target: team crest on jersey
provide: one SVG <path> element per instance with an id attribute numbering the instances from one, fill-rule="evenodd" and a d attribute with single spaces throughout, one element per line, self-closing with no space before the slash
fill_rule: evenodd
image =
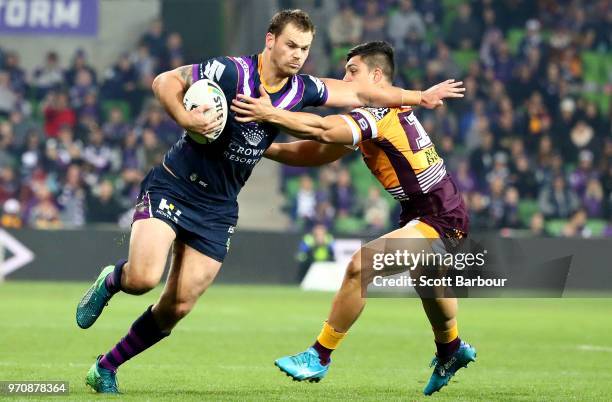
<path id="1" fill-rule="evenodd" d="M 251 124 L 246 124 L 242 126 L 242 133 L 248 144 L 252 146 L 258 146 L 265 136 L 266 135 L 265 130 L 260 127 L 257 123 L 249 123 Z"/>
<path id="2" fill-rule="evenodd" d="M 380 121 L 382 119 L 389 113 L 390 109 L 388 108 L 382 108 L 364 107 L 366 108 L 362 108 L 367 111 L 374 116 L 374 117 L 376 121 Z"/>

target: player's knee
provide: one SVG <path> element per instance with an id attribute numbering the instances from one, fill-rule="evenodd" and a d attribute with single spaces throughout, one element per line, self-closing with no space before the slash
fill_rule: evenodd
<path id="1" fill-rule="evenodd" d="M 125 277 L 125 279 L 122 283 L 122 287 L 128 292 L 134 294 L 142 294 L 147 292 L 151 290 L 156 287 L 159 282 L 159 278 L 155 276 L 151 275 L 136 275 L 128 273 Z"/>

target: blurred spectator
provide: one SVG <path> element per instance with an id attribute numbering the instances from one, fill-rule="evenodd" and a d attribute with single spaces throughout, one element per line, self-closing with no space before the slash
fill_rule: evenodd
<path id="1" fill-rule="evenodd" d="M 8 73 L 9 77 L 10 87 L 14 93 L 24 95 L 28 87 L 25 70 L 20 66 L 20 61 L 18 53 L 13 51 L 11 51 L 6 53 L 4 65 L 3 69 Z"/>
<path id="2" fill-rule="evenodd" d="M 348 3 L 344 3 L 341 7 L 338 14 L 334 15 L 329 24 L 329 36 L 332 46 L 336 47 L 343 46 L 354 46 L 355 43 L 360 43 L 363 32 L 363 22 L 362 18 L 355 14 L 354 10 Z"/>
<path id="3" fill-rule="evenodd" d="M 97 90 L 92 89 L 85 93 L 82 105 L 77 111 L 79 119 L 79 123 L 86 126 L 92 123 L 98 125 L 101 120 L 102 114 L 101 108 L 98 102 L 98 97 Z M 90 122 L 90 123 L 85 124 L 83 120 Z"/>
<path id="4" fill-rule="evenodd" d="M 29 225 L 37 229 L 58 229 L 62 227 L 62 224 L 59 211 L 53 200 L 52 194 L 46 186 L 42 186 L 37 189 L 35 201 L 33 206 L 31 209 L 29 217 Z"/>
<path id="5" fill-rule="evenodd" d="M 489 192 L 489 203 L 488 201 L 489 218 L 491 222 L 491 227 L 503 227 L 506 203 L 504 191 L 505 188 L 503 179 L 500 177 L 495 177 L 490 181 Z"/>
<path id="6" fill-rule="evenodd" d="M 567 218 L 579 207 L 579 202 L 577 197 L 567 186 L 563 176 L 558 176 L 553 179 L 552 185 L 546 185 L 541 191 L 539 197 L 539 203 L 540 211 L 548 218 Z"/>
<path id="7" fill-rule="evenodd" d="M 316 202 L 314 186 L 312 179 L 307 175 L 303 175 L 300 179 L 300 186 L 295 198 L 295 218 L 299 220 L 308 220 L 313 219 L 315 212 Z"/>
<path id="8" fill-rule="evenodd" d="M 573 163 L 577 162 L 577 156 L 583 153 L 581 151 L 586 151 L 592 154 L 599 152 L 601 146 L 592 127 L 590 127 L 584 120 L 579 120 L 571 129 L 569 133 L 569 138 L 564 141 L 563 154 L 566 162 Z"/>
<path id="9" fill-rule="evenodd" d="M 470 169 L 475 176 L 479 188 L 484 188 L 485 186 L 487 172 L 492 169 L 494 160 L 494 146 L 493 137 L 490 132 L 484 132 L 481 137 L 482 139 L 479 147 L 475 150 L 474 150 L 470 156 Z"/>
<path id="10" fill-rule="evenodd" d="M 392 44 L 397 52 L 403 51 L 404 47 L 404 43 L 410 32 L 411 37 L 418 41 L 421 41 L 426 33 L 425 28 L 425 24 L 421 15 L 418 11 L 414 9 L 414 5 L 412 0 L 400 0 L 399 4 L 399 8 L 397 12 L 391 15 L 387 28 L 387 35 L 390 39 Z"/>
<path id="11" fill-rule="evenodd" d="M 526 32 L 525 36 L 521 40 L 519 47 L 519 54 L 523 57 L 527 57 L 529 50 L 534 48 L 541 49 L 543 45 L 543 41 L 541 33 L 541 26 L 540 22 L 536 19 L 529 19 L 525 24 Z"/>
<path id="12" fill-rule="evenodd" d="M 514 159 L 514 164 L 511 175 L 510 180 L 517 189 L 521 197 L 533 199 L 538 195 L 538 188 L 539 188 L 536 176 L 531 168 L 529 160 L 527 156 L 523 154 L 521 154 Z"/>
<path id="13" fill-rule="evenodd" d="M 330 201 L 324 201 L 316 204 L 315 213 L 312 219 L 305 221 L 305 227 L 308 228 L 312 227 L 314 225 L 323 225 L 328 228 L 330 228 L 333 226 L 335 213 L 334 209 Z"/>
<path id="14" fill-rule="evenodd" d="M 489 219 L 489 199 L 479 192 L 475 191 L 468 196 L 470 216 L 470 229 L 476 233 L 479 230 L 491 229 L 495 223 Z"/>
<path id="15" fill-rule="evenodd" d="M 441 2 L 437 0 L 419 0 L 416 4 L 426 24 L 433 27 L 437 24 L 441 22 L 443 14 L 443 6 Z"/>
<path id="16" fill-rule="evenodd" d="M 515 61 L 510 52 L 509 46 L 506 42 L 502 41 L 498 46 L 494 57 L 493 58 L 493 63 L 492 68 L 494 72 L 495 78 L 505 84 L 508 84 L 512 78 L 515 65 Z"/>
<path id="17" fill-rule="evenodd" d="M 312 230 L 303 237 L 298 250 L 297 259 L 299 264 L 298 277 L 299 282 L 303 279 L 311 265 L 315 262 L 335 261 L 333 244 L 334 240 L 332 235 L 328 233 L 326 227 L 323 225 L 315 225 Z"/>
<path id="18" fill-rule="evenodd" d="M 355 198 L 354 189 L 351 182 L 351 177 L 349 171 L 345 169 L 343 169 L 339 172 L 337 181 L 333 189 L 333 202 L 338 217 L 347 217 L 351 212 L 355 204 Z"/>
<path id="19" fill-rule="evenodd" d="M 114 186 L 110 180 L 106 179 L 101 182 L 97 188 L 96 191 L 89 194 L 87 202 L 87 221 L 94 223 L 117 223 L 120 214 L 123 210 L 121 205 L 116 198 L 114 192 Z"/>
<path id="20" fill-rule="evenodd" d="M 387 18 L 385 14 L 383 14 L 379 8 L 379 0 L 366 0 L 366 6 L 365 13 L 363 17 L 363 31 L 361 41 L 364 42 L 385 40 L 385 31 L 384 29 L 387 23 Z"/>
<path id="21" fill-rule="evenodd" d="M 118 62 L 112 67 L 106 71 L 104 84 L 101 89 L 102 95 L 106 98 L 116 100 L 125 100 L 130 104 L 131 110 L 139 110 L 140 102 L 138 88 L 138 74 L 128 55 L 124 53 L 119 58 Z"/>
<path id="22" fill-rule="evenodd" d="M 33 84 L 36 89 L 37 98 L 41 99 L 46 95 L 49 90 L 58 88 L 63 83 L 64 77 L 64 73 L 59 64 L 58 54 L 52 51 L 46 54 L 45 60 L 43 65 L 34 71 L 33 80 Z"/>
<path id="23" fill-rule="evenodd" d="M 152 83 L 156 73 L 158 65 L 158 61 L 150 54 L 149 48 L 145 43 L 141 42 L 138 46 L 138 48 L 130 54 L 130 60 L 136 69 L 139 82 L 144 87 L 149 87 Z"/>
<path id="24" fill-rule="evenodd" d="M 32 131 L 38 131 L 39 126 L 36 122 L 31 119 L 27 118 L 19 111 L 13 111 L 9 117 L 9 121 L 12 126 L 12 130 L 14 134 L 15 138 L 14 144 L 17 148 L 21 149 L 25 144 L 27 140 L 28 133 Z"/>
<path id="25" fill-rule="evenodd" d="M 378 186 L 372 186 L 369 190 L 367 199 L 364 206 L 364 218 L 370 232 L 375 233 L 381 233 L 387 230 L 390 218 L 390 208 L 388 202 L 382 197 Z"/>
<path id="26" fill-rule="evenodd" d="M 581 237 L 586 238 L 591 237 L 592 233 L 586 226 L 587 220 L 587 214 L 584 209 L 580 209 L 574 213 L 566 223 L 563 228 L 561 234 L 564 237 Z"/>
<path id="27" fill-rule="evenodd" d="M 64 125 L 73 128 L 76 124 L 76 116 L 74 111 L 70 108 L 67 94 L 63 92 L 57 92 L 53 91 L 48 94 L 43 106 L 44 122 L 44 130 L 47 137 L 56 138 L 59 131 Z"/>
<path id="28" fill-rule="evenodd" d="M 61 209 L 60 217 L 64 227 L 82 227 L 85 223 L 85 209 L 86 191 L 83 185 L 81 175 L 81 170 L 79 166 L 75 164 L 71 164 L 67 169 L 65 178 L 59 194 L 57 198 L 57 202 Z"/>
<path id="29" fill-rule="evenodd" d="M 23 226 L 23 222 L 20 215 L 21 209 L 20 205 L 18 200 L 13 198 L 5 201 L 3 207 L 2 215 L 0 219 L 0 226 L 4 228 L 9 228 L 18 229 Z"/>
<path id="30" fill-rule="evenodd" d="M 604 194 L 602 186 L 600 182 L 597 178 L 592 178 L 588 181 L 585 192 L 582 198 L 582 204 L 589 218 L 603 218 L 603 208 Z"/>
<path id="31" fill-rule="evenodd" d="M 142 138 L 144 153 L 144 163 L 145 171 L 147 171 L 161 162 L 166 149 L 160 144 L 154 131 L 150 129 L 144 129 L 142 134 Z"/>
<path id="32" fill-rule="evenodd" d="M 148 31 L 142 36 L 141 42 L 145 44 L 148 48 L 151 55 L 158 59 L 164 56 L 166 48 L 166 35 L 163 28 L 163 21 L 159 18 L 153 21 L 149 27 Z"/>
<path id="33" fill-rule="evenodd" d="M 8 117 L 10 113 L 15 107 L 18 99 L 16 94 L 11 88 L 10 83 L 10 79 L 9 74 L 5 71 L 0 71 L 0 118 L 4 118 Z"/>
<path id="34" fill-rule="evenodd" d="M 495 153 L 493 161 L 493 166 L 486 176 L 487 181 L 490 182 L 496 179 L 500 180 L 505 184 L 509 175 L 508 162 L 508 158 L 506 153 L 502 151 L 499 151 Z"/>
<path id="35" fill-rule="evenodd" d="M 19 196 L 20 182 L 15 170 L 12 166 L 4 166 L 0 168 L 0 203 L 4 203 L 7 199 L 16 198 Z"/>
<path id="36" fill-rule="evenodd" d="M 166 147 L 174 144 L 184 129 L 178 126 L 174 120 L 170 119 L 160 106 L 155 105 L 149 107 L 145 114 L 144 128 L 154 131 L 157 137 Z"/>
<path id="37" fill-rule="evenodd" d="M 86 95 L 90 93 L 96 91 L 96 86 L 92 76 L 90 72 L 85 69 L 80 69 L 76 74 L 75 80 L 74 84 L 70 88 L 69 93 L 71 102 L 70 103 L 73 108 L 78 110 L 79 108 L 83 107 Z"/>
<path id="38" fill-rule="evenodd" d="M 481 26 L 477 19 L 472 16 L 472 9 L 468 2 L 459 4 L 457 17 L 453 21 L 447 34 L 447 43 L 454 47 L 464 49 L 476 49 L 480 46 L 481 30 Z"/>
<path id="39" fill-rule="evenodd" d="M 67 86 L 72 87 L 76 83 L 78 74 L 83 71 L 88 72 L 94 86 L 97 82 L 97 74 L 94 68 L 87 63 L 87 59 L 85 51 L 82 49 L 76 49 L 70 68 L 66 71 L 65 76 Z"/>
<path id="40" fill-rule="evenodd" d="M 168 60 L 175 60 L 184 61 L 184 52 L 182 42 L 182 38 L 180 34 L 176 32 L 168 34 L 166 49 L 167 55 L 165 58 Z M 185 64 L 183 63 L 175 67 L 171 66 L 169 68 L 175 68 Z"/>
<path id="41" fill-rule="evenodd" d="M 529 232 L 530 236 L 535 237 L 548 237 L 549 235 L 545 228 L 545 220 L 543 215 L 541 212 L 537 212 L 531 216 L 529 228 Z"/>
<path id="42" fill-rule="evenodd" d="M 481 62 L 487 67 L 492 67 L 494 63 L 495 52 L 504 39 L 503 33 L 499 26 L 496 23 L 496 16 L 495 11 L 491 8 L 486 8 L 483 13 L 484 23 L 484 29 L 479 52 Z"/>
<path id="43" fill-rule="evenodd" d="M 520 196 L 518 190 L 514 187 L 508 187 L 505 192 L 504 199 L 504 208 L 502 222 L 501 226 L 508 228 L 519 228 L 522 226 L 519 215 L 518 205 Z"/>
<path id="44" fill-rule="evenodd" d="M 573 191 L 580 197 L 584 195 L 587 185 L 588 180 L 592 178 L 597 178 L 597 174 L 593 167 L 593 152 L 586 150 L 584 150 L 579 152 L 579 162 L 577 168 L 569 175 L 569 182 Z"/>
<path id="45" fill-rule="evenodd" d="M 457 168 L 456 173 L 453 177 L 460 191 L 465 194 L 469 193 L 476 189 L 476 181 L 473 174 L 470 172 L 468 163 L 465 159 L 459 162 Z"/>
<path id="46" fill-rule="evenodd" d="M 101 130 L 97 127 L 93 127 L 90 133 L 88 145 L 85 146 L 83 153 L 83 159 L 91 165 L 92 165 L 97 173 L 102 173 L 107 171 L 111 167 L 112 157 L 112 150 L 104 142 L 104 136 Z"/>
<path id="47" fill-rule="evenodd" d="M 119 145 L 123 140 L 127 134 L 130 129 L 130 125 L 125 122 L 123 113 L 120 108 L 115 107 L 110 109 L 108 121 L 103 125 L 102 130 L 104 136 L 111 144 L 115 145 Z"/>
<path id="48" fill-rule="evenodd" d="M 450 52 L 450 49 L 444 43 L 440 41 L 437 45 L 437 55 L 435 60 L 439 65 L 439 72 L 442 76 L 447 77 L 460 77 L 460 71 Z"/>

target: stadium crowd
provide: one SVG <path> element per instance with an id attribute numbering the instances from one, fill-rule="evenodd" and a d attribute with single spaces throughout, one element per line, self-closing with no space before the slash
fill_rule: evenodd
<path id="1" fill-rule="evenodd" d="M 470 209 L 472 230 L 522 229 L 536 234 L 573 236 L 612 235 L 612 143 L 610 113 L 610 25 L 612 17 L 611 2 L 492 0 L 465 1 L 355 0 L 336 2 L 337 11 L 318 32 L 316 41 L 323 41 L 332 66 L 326 75 L 342 79 L 346 50 L 356 43 L 373 40 L 388 40 L 396 47 L 397 83 L 403 87 L 423 89 L 450 76 L 464 80 L 467 96 L 434 111 L 418 110 L 418 116 L 459 185 Z M 124 53 L 108 71 L 99 72 L 88 63 L 87 54 L 78 49 L 68 64 L 51 51 L 37 68 L 27 72 L 21 65 L 17 49 L 0 49 L 0 198 L 2 226 L 45 228 L 78 227 L 88 223 L 118 223 L 128 226 L 141 179 L 151 166 L 156 164 L 182 131 L 151 97 L 150 85 L 157 72 L 185 64 L 180 34 L 165 32 L 161 21 L 154 21 L 133 50 Z M 306 231 L 319 223 L 335 232 L 382 232 L 392 228 L 400 210 L 373 180 L 356 152 L 344 160 L 316 170 L 282 167 L 282 186 L 295 229 Z M 315 56 L 304 68 L 306 72 L 319 73 Z M 301 6 L 301 1 L 285 1 L 287 6 Z"/>
<path id="2" fill-rule="evenodd" d="M 467 87 L 466 97 L 433 111 L 417 109 L 417 114 L 462 191 L 470 212 L 472 231 L 501 230 L 503 234 L 532 234 L 540 236 L 612 236 L 612 146 L 610 97 L 612 93 L 612 69 L 610 25 L 612 21 L 612 4 L 608 1 L 567 1 L 561 2 L 508 0 L 500 1 L 482 0 L 470 1 L 355 0 L 338 2 L 338 12 L 320 35 L 324 37 L 333 60 L 329 76 L 343 78 L 346 51 L 355 43 L 373 40 L 388 40 L 396 49 L 396 83 L 406 88 L 426 88 L 446 78 L 461 78 Z M 376 235 L 392 228 L 399 214 L 399 205 L 373 183 L 358 154 L 351 159 L 313 171 L 284 167 L 283 187 L 287 195 L 287 206 L 296 226 L 308 228 L 315 224 L 323 224 L 337 231 L 369 231 Z"/>

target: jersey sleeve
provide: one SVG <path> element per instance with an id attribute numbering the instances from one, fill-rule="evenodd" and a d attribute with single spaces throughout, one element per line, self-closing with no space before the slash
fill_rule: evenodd
<path id="1" fill-rule="evenodd" d="M 382 138 L 384 130 L 382 131 L 383 119 L 390 110 L 387 108 L 357 108 L 346 114 L 340 115 L 348 125 L 350 127 L 353 137 L 353 146 L 365 141 L 373 139 Z"/>
<path id="2" fill-rule="evenodd" d="M 304 83 L 304 94 L 303 98 L 304 106 L 320 106 L 326 103 L 328 96 L 328 90 L 325 84 L 319 78 L 306 74 L 300 74 L 301 77 Z"/>
<path id="3" fill-rule="evenodd" d="M 225 93 L 228 99 L 235 97 L 238 78 L 238 73 L 235 63 L 228 57 L 215 57 L 217 58 L 208 59 L 201 63 L 192 65 L 192 77 L 194 83 L 205 78 L 209 79 L 217 83 Z"/>

